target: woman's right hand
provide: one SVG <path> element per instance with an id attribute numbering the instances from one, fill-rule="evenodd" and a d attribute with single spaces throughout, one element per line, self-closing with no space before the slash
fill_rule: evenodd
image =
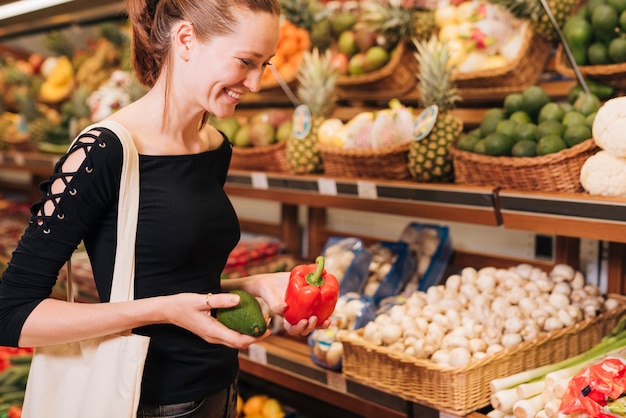
<path id="1" fill-rule="evenodd" d="M 223 345 L 237 349 L 246 349 L 252 344 L 263 340 L 271 334 L 270 330 L 261 336 L 254 337 L 234 331 L 223 325 L 212 315 L 211 311 L 217 308 L 235 307 L 239 302 L 239 296 L 231 293 L 218 293 L 207 295 L 191 293 L 183 293 L 166 297 L 168 306 L 168 314 L 169 322 L 192 332 L 210 343 Z"/>

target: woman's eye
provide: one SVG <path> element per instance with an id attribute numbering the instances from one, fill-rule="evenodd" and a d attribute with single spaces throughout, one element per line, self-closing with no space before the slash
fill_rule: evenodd
<path id="1" fill-rule="evenodd" d="M 240 59 L 240 60 L 243 65 L 247 67 L 251 67 L 254 66 L 254 62 L 250 60 L 244 59 Z"/>

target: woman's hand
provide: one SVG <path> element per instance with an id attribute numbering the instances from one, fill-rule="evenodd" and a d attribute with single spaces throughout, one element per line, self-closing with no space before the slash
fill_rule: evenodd
<path id="1" fill-rule="evenodd" d="M 165 297 L 168 301 L 167 307 L 170 311 L 169 317 L 172 324 L 182 327 L 199 336 L 210 343 L 224 345 L 231 348 L 240 349 L 248 348 L 251 344 L 259 342 L 271 335 L 270 329 L 260 337 L 254 337 L 234 331 L 225 326 L 212 316 L 211 311 L 220 308 L 234 307 L 239 304 L 239 296 L 231 293 L 218 293 L 207 295 L 188 293 L 184 293 Z"/>

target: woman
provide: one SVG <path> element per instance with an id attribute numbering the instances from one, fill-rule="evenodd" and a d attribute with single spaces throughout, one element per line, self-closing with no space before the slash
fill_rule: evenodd
<path id="1" fill-rule="evenodd" d="M 48 298 L 58 272 L 81 240 L 89 253 L 100 298 L 105 303 L 109 298 L 115 247 L 116 212 L 122 157 L 120 140 L 105 128 L 86 133 L 58 163 L 53 176 L 42 185 L 43 199 L 32 207 L 32 217 L 0 285 L 0 345 L 38 346 L 88 338 L 128 330 L 152 337 L 146 362 L 138 416 L 234 417 L 238 368 L 237 351 L 267 337 L 269 332 L 257 339 L 223 327 L 211 314 L 213 308 L 236 306 L 239 297 L 226 292 L 237 287 L 264 299 L 275 314 L 283 314 L 288 272 L 220 281 L 220 274 L 240 235 L 236 214 L 223 189 L 232 147 L 221 133 L 207 126 L 200 135 L 199 130 L 209 113 L 219 117 L 230 116 L 245 93 L 258 91 L 262 72 L 273 55 L 279 35 L 279 0 L 127 0 L 127 9 L 133 30 L 133 64 L 139 80 L 151 88 L 145 96 L 110 116 L 130 132 L 140 156 L 140 203 L 136 248 L 135 301 L 112 304 L 73 304 Z M 307 334 L 317 326 L 317 317 L 284 326 L 290 334 Z"/>

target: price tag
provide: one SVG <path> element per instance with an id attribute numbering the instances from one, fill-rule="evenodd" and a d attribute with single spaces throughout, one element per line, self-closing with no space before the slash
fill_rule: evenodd
<path id="1" fill-rule="evenodd" d="M 251 175 L 252 187 L 256 189 L 261 189 L 265 190 L 269 188 L 268 179 L 266 174 L 261 172 L 253 172 Z"/>
<path id="2" fill-rule="evenodd" d="M 257 344 L 253 344 L 248 347 L 248 355 L 250 359 L 260 364 L 267 365 L 267 352 L 265 348 Z"/>
<path id="3" fill-rule="evenodd" d="M 342 393 L 347 393 L 347 385 L 345 377 L 341 373 L 330 371 L 326 371 L 327 379 L 327 385 L 332 389 Z"/>
<path id="4" fill-rule="evenodd" d="M 335 180 L 333 179 L 324 178 L 320 178 L 319 180 L 318 178 L 318 189 L 320 194 L 327 195 L 336 196 L 337 194 L 337 186 Z"/>
<path id="5" fill-rule="evenodd" d="M 371 182 L 365 181 L 357 181 L 357 188 L 358 196 L 361 198 L 377 199 L 377 191 L 376 184 Z"/>

